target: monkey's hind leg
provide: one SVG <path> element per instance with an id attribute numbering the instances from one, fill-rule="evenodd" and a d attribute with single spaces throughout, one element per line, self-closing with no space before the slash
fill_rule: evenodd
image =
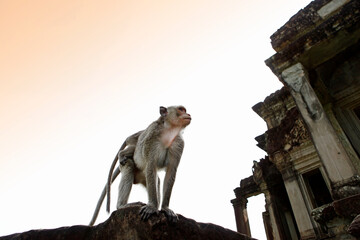
<path id="1" fill-rule="evenodd" d="M 119 209 L 125 205 L 127 204 L 130 193 L 134 182 L 135 166 L 134 162 L 132 159 L 128 159 L 125 165 L 121 166 L 120 165 L 120 169 L 122 174 L 121 180 L 119 185 L 119 189 L 117 205 L 117 209 Z"/>

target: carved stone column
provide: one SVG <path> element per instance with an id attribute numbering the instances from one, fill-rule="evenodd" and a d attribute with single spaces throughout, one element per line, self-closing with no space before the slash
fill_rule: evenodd
<path id="1" fill-rule="evenodd" d="M 273 231 L 272 227 L 271 222 L 269 211 L 266 211 L 262 213 L 262 216 L 265 229 L 266 235 L 267 240 L 274 240 Z"/>
<path id="2" fill-rule="evenodd" d="M 246 235 L 250 237 L 251 237 L 251 233 L 249 223 L 247 211 L 247 204 L 248 200 L 245 198 L 237 198 L 231 201 L 233 205 L 235 214 L 237 229 L 238 232 Z"/>
<path id="3" fill-rule="evenodd" d="M 289 88 L 299 110 L 308 128 L 317 151 L 333 187 L 337 183 L 347 183 L 356 176 L 356 172 L 352 165 L 350 160 L 335 131 L 327 117 L 322 106 L 309 82 L 309 79 L 307 73 L 302 64 L 298 63 L 282 71 L 282 77 L 284 81 Z M 338 194 L 335 194 L 337 199 L 343 197 Z"/>
<path id="4" fill-rule="evenodd" d="M 301 239 L 316 239 L 316 235 L 309 212 L 308 212 L 305 200 L 301 189 L 294 172 L 291 167 L 292 166 L 288 166 L 280 170 L 281 171 L 284 182 L 285 187 L 288 195 L 293 212 L 297 225 L 300 235 Z"/>
<path id="5" fill-rule="evenodd" d="M 275 212 L 270 192 L 267 190 L 263 190 L 265 196 L 265 200 L 266 204 L 265 206 L 266 212 L 263 213 L 263 219 L 267 237 L 268 240 L 277 239 L 281 239 L 280 237 L 279 228 L 277 220 L 275 216 Z"/>

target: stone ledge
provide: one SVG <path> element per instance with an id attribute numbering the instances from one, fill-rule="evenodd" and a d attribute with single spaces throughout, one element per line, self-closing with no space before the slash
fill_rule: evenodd
<path id="1" fill-rule="evenodd" d="M 199 223 L 191 219 L 186 218 L 179 214 L 179 221 L 175 224 L 169 223 L 163 213 L 153 216 L 147 221 L 142 221 L 139 216 L 139 210 L 145 204 L 141 203 L 128 204 L 129 205 L 123 209 L 113 212 L 108 220 L 98 225 L 92 227 L 88 226 L 79 226 L 63 227 L 55 229 L 43 230 L 33 230 L 26 232 L 14 234 L 7 236 L 0 237 L 0 240 L 71 240 L 103 240 L 107 239 L 120 240 L 136 240 L 169 239 L 176 240 L 181 239 L 198 240 L 202 239 L 215 240 L 250 240 L 251 238 L 233 231 L 211 223 Z"/>
<path id="2" fill-rule="evenodd" d="M 307 15 L 301 11 L 295 15 L 272 37 L 272 44 L 277 53 L 265 61 L 268 67 L 278 76 L 282 71 L 296 62 L 300 62 L 307 68 L 312 68 L 320 64 L 324 61 L 334 56 L 345 48 L 355 44 L 360 38 L 360 33 L 356 30 L 359 28 L 360 16 L 360 2 L 353 0 L 340 7 L 334 14 L 323 20 L 316 20 L 316 24 L 311 21 L 311 24 L 305 21 Z M 298 32 L 299 27 L 304 23 L 308 28 L 300 28 L 303 32 Z M 343 42 L 341 50 L 337 48 L 337 42 Z M 327 1 L 319 1 L 325 3 Z"/>

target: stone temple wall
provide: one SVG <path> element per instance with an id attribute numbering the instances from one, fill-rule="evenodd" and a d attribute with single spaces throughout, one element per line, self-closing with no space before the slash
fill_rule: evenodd
<path id="1" fill-rule="evenodd" d="M 263 214 L 264 224 L 268 239 L 355 239 L 359 237 L 360 191 L 360 52 L 360 0 L 315 0 L 296 14 L 276 32 L 271 37 L 271 43 L 276 53 L 265 62 L 284 85 L 282 89 L 272 94 L 263 101 L 255 105 L 252 109 L 266 122 L 268 130 L 256 138 L 259 147 L 268 153 L 266 157 L 258 162 L 254 160 L 253 175 L 241 181 L 240 186 L 234 190 L 236 197 L 232 202 L 234 207 L 238 231 L 250 235 L 246 207 L 247 198 L 262 193 L 266 196 L 265 210 Z"/>

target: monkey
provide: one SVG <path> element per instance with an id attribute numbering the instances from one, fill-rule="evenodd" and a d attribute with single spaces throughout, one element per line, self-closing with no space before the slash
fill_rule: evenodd
<path id="1" fill-rule="evenodd" d="M 144 131 L 140 131 L 136 133 L 126 138 L 126 139 L 121 146 L 116 155 L 112 163 L 109 171 L 107 184 L 105 186 L 101 194 L 92 218 L 89 224 L 91 227 L 95 222 L 97 217 L 102 203 L 105 197 L 106 194 L 107 196 L 107 206 L 106 208 L 107 212 L 110 212 L 110 200 L 111 188 L 111 184 L 116 178 L 120 173 L 120 170 L 117 168 L 114 173 L 114 171 L 116 164 L 119 159 L 119 165 L 125 165 L 128 160 L 132 160 L 135 149 L 139 135 Z"/>
<path id="2" fill-rule="evenodd" d="M 160 117 L 152 123 L 144 130 L 139 132 L 139 134 L 132 158 L 128 158 L 125 164 L 120 166 L 114 173 L 109 185 L 121 170 L 122 175 L 119 186 L 119 192 L 117 204 L 117 209 L 121 209 L 127 204 L 131 189 L 133 184 L 141 184 L 146 187 L 148 196 L 148 203 L 140 209 L 139 213 L 142 220 L 147 220 L 151 215 L 159 213 L 160 195 L 160 180 L 157 174 L 157 170 L 165 169 L 165 175 L 163 189 L 163 196 L 161 204 L 161 211 L 164 212 L 169 221 L 173 222 L 177 222 L 178 218 L 176 214 L 169 208 L 170 197 L 175 180 L 177 170 L 182 154 L 184 147 L 184 141 L 182 137 L 182 130 L 189 125 L 191 121 L 191 115 L 187 113 L 185 107 L 181 106 L 173 106 L 166 108 L 160 106 Z M 101 206 L 100 199 L 98 205 Z M 105 188 L 102 193 L 106 192 Z"/>
<path id="3" fill-rule="evenodd" d="M 158 214 L 160 199 L 159 185 L 160 181 L 157 175 L 157 171 L 161 169 L 165 169 L 165 176 L 163 188 L 163 196 L 161 206 L 161 210 L 171 222 L 176 222 L 178 219 L 177 215 L 169 208 L 169 202 L 176 175 L 177 170 L 182 154 L 184 147 L 184 141 L 182 137 L 182 130 L 191 123 L 191 116 L 186 111 L 185 107 L 181 106 L 172 106 L 167 108 L 160 106 L 160 117 L 146 128 L 139 136 L 135 149 L 133 160 L 120 167 L 122 174 L 119 186 L 119 192 L 117 205 L 117 209 L 124 207 L 127 203 L 132 186 L 134 184 L 140 183 L 146 187 L 148 195 L 148 203 L 140 209 L 140 215 L 142 220 L 147 220 L 152 214 Z"/>

